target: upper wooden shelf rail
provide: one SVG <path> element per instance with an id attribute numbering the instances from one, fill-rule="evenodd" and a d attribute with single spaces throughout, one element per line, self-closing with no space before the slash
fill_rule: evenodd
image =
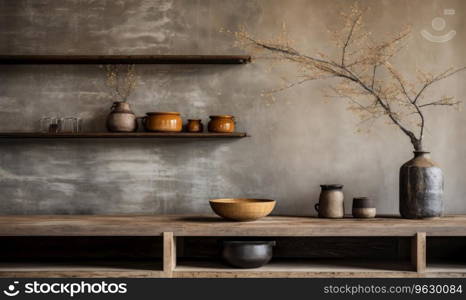
<path id="1" fill-rule="evenodd" d="M 251 62 L 251 56 L 247 55 L 0 55 L 0 64 L 243 64 Z"/>
<path id="2" fill-rule="evenodd" d="M 332 220 L 309 217 L 297 217 L 273 216 L 252 222 L 230 222 L 215 216 L 173 215 L 50 215 L 25 215 L 23 216 L 0 216 L 0 236 L 160 236 L 165 232 L 172 232 L 174 236 L 338 236 L 400 236 L 413 237 L 419 232 L 425 232 L 427 236 L 466 236 L 466 215 L 451 216 L 429 220 L 412 220 L 397 218 L 354 219 L 350 218 Z"/>
<path id="3" fill-rule="evenodd" d="M 109 139 L 113 138 L 122 139 L 120 138 L 129 139 L 139 139 L 168 138 L 238 138 L 247 137 L 247 134 L 243 132 L 225 133 L 211 133 L 207 132 L 197 133 L 190 133 L 186 132 L 174 133 L 150 132 L 117 133 L 104 132 L 100 133 L 92 133 L 88 132 L 82 133 L 57 133 L 51 134 L 47 133 L 25 132 L 0 132 L 0 139 Z"/>

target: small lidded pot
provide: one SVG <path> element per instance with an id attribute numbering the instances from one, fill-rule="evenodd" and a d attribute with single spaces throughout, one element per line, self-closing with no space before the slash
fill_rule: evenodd
<path id="1" fill-rule="evenodd" d="M 186 125 L 186 131 L 189 132 L 193 133 L 202 132 L 204 128 L 201 120 L 199 119 L 188 119 L 188 121 Z"/>
<path id="2" fill-rule="evenodd" d="M 145 117 L 141 118 L 143 123 L 146 131 L 159 132 L 182 132 L 182 120 L 179 112 L 148 112 Z"/>
<path id="3" fill-rule="evenodd" d="M 235 125 L 234 116 L 230 115 L 212 115 L 214 116 L 210 116 L 210 120 L 208 124 L 208 130 L 209 132 L 222 133 L 233 133 L 235 130 Z"/>
<path id="4" fill-rule="evenodd" d="M 376 209 L 373 200 L 366 197 L 359 197 L 353 199 L 353 203 L 352 212 L 354 218 L 374 218 L 376 215 Z"/>

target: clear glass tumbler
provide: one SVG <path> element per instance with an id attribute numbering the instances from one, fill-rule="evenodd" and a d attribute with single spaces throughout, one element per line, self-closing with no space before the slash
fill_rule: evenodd
<path id="1" fill-rule="evenodd" d="M 48 116 L 43 116 L 40 120 L 40 131 L 44 133 L 56 133 L 60 131 L 61 123 L 61 119 L 57 116 L 50 115 Z"/>
<path id="2" fill-rule="evenodd" d="M 80 126 L 81 121 L 80 118 L 76 117 L 65 117 L 63 118 L 62 119 L 61 128 L 60 132 L 67 133 L 79 133 L 81 129 Z"/>

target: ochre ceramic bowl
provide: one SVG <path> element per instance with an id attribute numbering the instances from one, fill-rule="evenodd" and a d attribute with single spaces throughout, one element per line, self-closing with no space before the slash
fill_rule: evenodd
<path id="1" fill-rule="evenodd" d="M 146 131 L 161 132 L 182 132 L 182 120 L 179 112 L 148 112 L 147 116 L 143 117 L 143 123 Z"/>
<path id="2" fill-rule="evenodd" d="M 235 124 L 234 117 L 230 115 L 217 115 L 213 116 L 210 116 L 210 120 L 208 124 L 208 130 L 209 132 L 222 133 L 233 133 L 235 130 Z"/>
<path id="3" fill-rule="evenodd" d="M 266 216 L 271 213 L 274 208 L 276 203 L 275 200 L 263 199 L 232 198 L 225 198 L 223 199 L 214 199 L 209 201 L 212 209 L 216 214 L 222 217 L 230 220 L 243 221 L 250 221 L 259 219 Z"/>

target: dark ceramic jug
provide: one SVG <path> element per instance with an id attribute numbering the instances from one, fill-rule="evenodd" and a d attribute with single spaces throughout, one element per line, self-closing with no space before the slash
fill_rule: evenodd
<path id="1" fill-rule="evenodd" d="M 412 219 L 440 217 L 443 213 L 443 174 L 441 169 L 430 158 L 429 152 L 419 151 L 414 151 L 414 158 L 404 164 L 400 169 L 400 180 L 399 205 L 400 213 L 403 218 L 408 218 Z"/>

